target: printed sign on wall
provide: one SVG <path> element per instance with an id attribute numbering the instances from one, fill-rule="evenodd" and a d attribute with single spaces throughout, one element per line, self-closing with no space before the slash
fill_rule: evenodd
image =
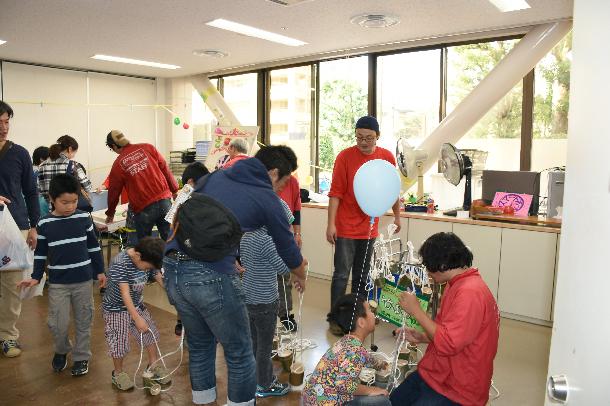
<path id="1" fill-rule="evenodd" d="M 248 155 L 252 155 L 256 150 L 256 143 L 259 127 L 255 126 L 250 126 L 246 127 L 216 127 L 214 131 L 205 164 L 208 169 L 212 171 L 221 167 L 229 160 L 228 147 L 232 139 L 237 138 L 241 138 L 245 139 L 248 145 Z"/>
<path id="2" fill-rule="evenodd" d="M 516 216 L 528 216 L 529 209 L 532 202 L 532 195 L 527 194 L 523 194 L 503 192 L 496 192 L 493 200 L 492 207 L 500 207 L 513 206 Z"/>

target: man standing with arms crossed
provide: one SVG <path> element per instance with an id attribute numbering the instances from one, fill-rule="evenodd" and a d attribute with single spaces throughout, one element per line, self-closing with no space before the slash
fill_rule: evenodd
<path id="1" fill-rule="evenodd" d="M 353 180 L 358 169 L 366 162 L 376 159 L 383 159 L 396 166 L 395 159 L 391 152 L 375 145 L 379 137 L 379 125 L 375 117 L 363 116 L 356 123 L 355 129 L 356 145 L 341 151 L 337 157 L 334 165 L 331 188 L 329 194 L 328 220 L 326 234 L 327 241 L 335 246 L 334 255 L 334 268 L 331 285 L 331 309 L 337 300 L 345 294 L 349 275 L 351 270 L 352 283 L 351 292 L 356 294 L 365 295 L 366 278 L 370 267 L 370 260 L 373 249 L 373 244 L 378 234 L 378 218 L 370 230 L 370 217 L 363 212 L 356 201 L 353 188 Z M 401 231 L 399 199 L 392 207 L 397 228 L 396 232 Z M 330 316 L 329 312 L 328 320 L 331 333 L 342 336 L 342 330 Z"/>

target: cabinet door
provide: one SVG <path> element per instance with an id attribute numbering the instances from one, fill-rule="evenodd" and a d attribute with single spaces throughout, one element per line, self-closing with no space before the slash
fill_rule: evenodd
<path id="1" fill-rule="evenodd" d="M 477 268 L 483 279 L 497 300 L 500 266 L 500 256 L 502 229 L 497 227 L 490 227 L 455 223 L 453 226 L 453 232 L 469 247 L 473 254 L 473 266 Z"/>
<path id="2" fill-rule="evenodd" d="M 415 250 L 419 250 L 424 241 L 430 236 L 439 232 L 452 232 L 452 223 L 448 222 L 417 219 L 410 218 L 408 226 L 408 240 L 413 243 Z"/>
<path id="3" fill-rule="evenodd" d="M 326 209 L 309 208 L 303 207 L 301 213 L 301 230 L 303 243 L 302 246 L 302 254 L 309 262 L 310 272 L 329 279 L 332 275 L 333 269 L 333 254 L 332 245 L 327 242 L 326 237 L 327 218 L 328 212 Z"/>
<path id="4" fill-rule="evenodd" d="M 557 240 L 558 234 L 510 229 L 502 229 L 502 240 L 498 302 L 501 311 L 521 316 L 550 321 L 554 283 L 554 276 Z"/>

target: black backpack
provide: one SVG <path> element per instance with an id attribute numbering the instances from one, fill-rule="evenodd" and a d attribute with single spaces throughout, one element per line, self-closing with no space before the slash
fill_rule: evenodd
<path id="1" fill-rule="evenodd" d="M 174 219 L 174 233 L 172 238 L 176 238 L 182 251 L 194 259 L 207 262 L 215 262 L 236 251 L 238 247 L 243 233 L 237 219 L 231 211 L 212 197 L 198 193 L 192 193 L 191 197 L 179 207 Z M 200 179 L 198 187 L 203 185 L 208 179 Z M 211 175 L 207 175 L 203 178 L 207 178 Z"/>

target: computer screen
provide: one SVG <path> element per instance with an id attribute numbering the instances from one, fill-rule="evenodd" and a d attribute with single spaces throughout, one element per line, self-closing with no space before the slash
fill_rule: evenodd
<path id="1" fill-rule="evenodd" d="M 532 204 L 529 211 L 530 215 L 537 215 L 539 206 L 540 182 L 540 176 L 539 172 L 529 171 L 511 171 L 483 170 L 482 177 L 482 197 L 489 205 L 493 200 L 496 192 L 506 192 L 528 194 L 533 195 Z"/>

